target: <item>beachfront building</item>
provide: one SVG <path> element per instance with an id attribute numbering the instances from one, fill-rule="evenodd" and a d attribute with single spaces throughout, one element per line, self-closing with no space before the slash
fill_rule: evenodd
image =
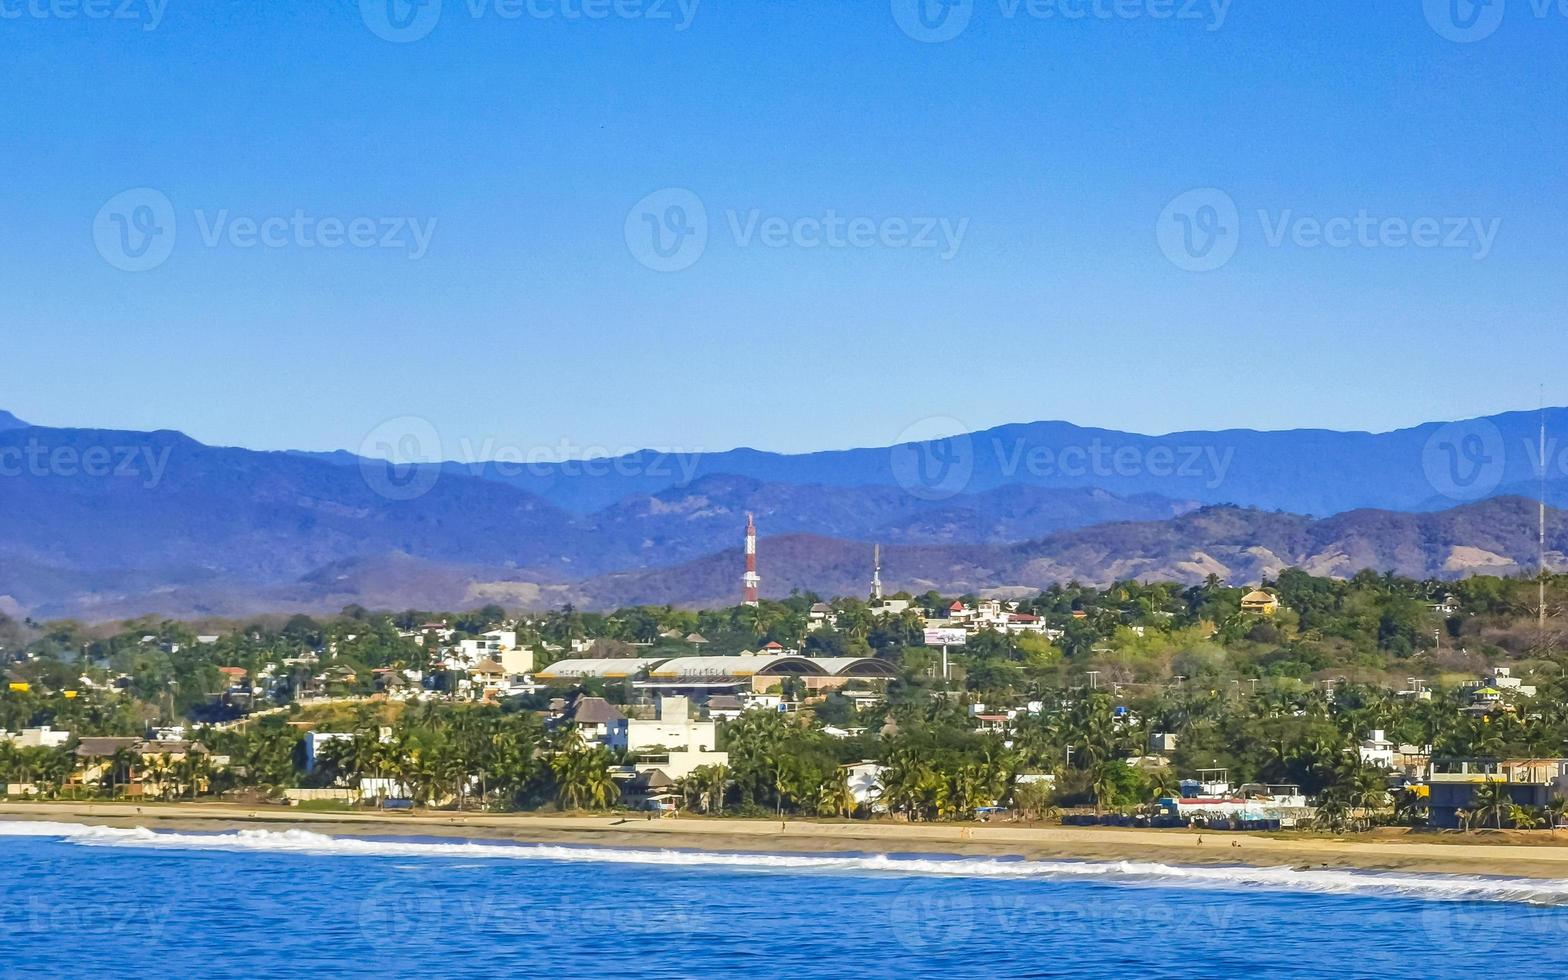
<path id="1" fill-rule="evenodd" d="M 1429 778 L 1429 826 L 1455 829 L 1461 826 L 1460 811 L 1474 811 L 1478 791 L 1488 782 L 1499 784 L 1510 803 L 1528 807 L 1543 807 L 1555 796 L 1568 796 L 1568 758 L 1433 758 Z M 1508 826 L 1506 816 L 1502 822 Z"/>
<path id="2" fill-rule="evenodd" d="M 556 721 L 556 725 L 573 728 L 583 741 L 589 745 L 605 747 L 613 751 L 625 751 L 628 747 L 628 719 L 621 711 L 601 697 L 579 695 Z"/>
<path id="3" fill-rule="evenodd" d="M 1208 776 L 1203 780 L 1181 780 L 1182 796 L 1157 800 L 1155 823 L 1171 826 L 1197 826 L 1272 829 L 1309 824 L 1315 812 L 1297 785 L 1247 783 L 1233 791 L 1222 776 L 1223 770 L 1201 770 Z"/>
<path id="4" fill-rule="evenodd" d="M 717 723 L 712 720 L 693 720 L 691 716 L 690 699 L 679 695 L 660 695 L 656 700 L 656 717 L 650 720 L 633 718 L 627 720 L 627 736 L 628 748 L 634 751 L 649 747 L 691 747 L 709 750 L 717 746 Z"/>
<path id="5" fill-rule="evenodd" d="M 840 768 L 845 771 L 850 792 L 858 806 L 866 806 L 875 810 L 882 791 L 881 778 L 886 768 L 873 761 L 863 761 L 844 765 Z"/>

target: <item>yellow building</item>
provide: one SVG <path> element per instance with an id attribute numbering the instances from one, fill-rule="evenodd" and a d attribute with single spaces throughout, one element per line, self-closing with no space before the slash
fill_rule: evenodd
<path id="1" fill-rule="evenodd" d="M 1244 614 L 1263 615 L 1273 615 L 1278 611 L 1279 605 L 1278 599 L 1274 595 L 1259 589 L 1250 592 L 1241 599 L 1241 610 Z"/>

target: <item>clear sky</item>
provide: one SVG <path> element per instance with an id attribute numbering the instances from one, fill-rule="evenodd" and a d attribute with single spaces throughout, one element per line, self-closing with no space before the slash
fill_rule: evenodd
<path id="1" fill-rule="evenodd" d="M 967 0 L 946 12 L 908 0 L 700 0 L 527 0 L 453 0 L 416 10 L 389 0 L 112 0 L 128 17 L 91 18 L 72 0 L 0 0 L 0 125 L 8 190 L 0 198 L 0 308 L 6 367 L 0 405 L 37 424 L 180 428 L 205 441 L 262 448 L 353 449 L 389 417 L 428 419 L 452 458 L 459 443 L 577 451 L 637 447 L 809 449 L 886 444 L 933 415 L 975 427 L 1049 418 L 1153 432 L 1220 426 L 1373 428 L 1533 406 L 1542 381 L 1549 401 L 1568 404 L 1567 294 L 1568 17 L 1511 0 L 1500 23 L 1462 0 L 1394 3 L 1147 0 Z M 369 219 L 373 235 L 326 248 L 355 219 Z M 245 220 L 284 219 L 260 245 Z"/>

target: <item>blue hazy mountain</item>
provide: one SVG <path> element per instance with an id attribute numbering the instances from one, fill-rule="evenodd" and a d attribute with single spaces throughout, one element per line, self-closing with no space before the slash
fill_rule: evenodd
<path id="1" fill-rule="evenodd" d="M 797 543 L 774 555 L 769 587 L 790 582 L 825 592 L 865 579 L 870 542 L 902 550 L 930 587 L 1020 586 L 1054 575 L 1092 580 L 1119 573 L 1196 575 L 1210 560 L 1248 575 L 1273 559 L 1223 558 L 1248 540 L 1284 561 L 1299 557 L 1335 574 L 1354 572 L 1361 561 L 1438 575 L 1514 566 L 1529 547 L 1515 505 L 1451 510 L 1468 496 L 1530 495 L 1538 487 L 1535 413 L 1518 413 L 1446 426 L 1436 423 L 1388 434 L 1242 431 L 1146 436 L 1053 423 L 1006 426 L 932 444 L 791 456 L 740 450 L 672 463 L 647 453 L 582 477 L 564 466 L 506 475 L 454 463 L 401 472 L 347 453 L 309 454 L 207 446 L 178 433 L 30 427 L 0 412 L 0 608 L 101 618 L 147 611 L 238 614 L 261 609 L 371 602 L 430 606 L 496 599 L 514 604 L 659 595 L 676 602 L 703 602 L 729 592 L 727 551 L 736 547 L 746 512 L 756 512 L 766 540 L 825 542 L 818 557 Z M 1326 544 L 1297 547 L 1256 515 L 1216 538 L 1222 524 L 1202 514 L 1279 512 L 1289 523 L 1348 510 L 1363 516 L 1313 527 Z M 1403 521 L 1399 512 L 1455 514 L 1438 526 Z M 1549 497 L 1562 504 L 1568 484 L 1554 462 Z M 1568 412 L 1551 411 L 1552 432 L 1568 429 Z M 1014 549 L 1043 545 L 1019 566 Z"/>
<path id="2" fill-rule="evenodd" d="M 1167 499 L 1233 504 L 1325 516 L 1357 508 L 1428 510 L 1529 488 L 1537 479 L 1539 412 L 1513 412 L 1454 423 L 1433 422 L 1385 433 L 1347 432 L 1315 429 L 1190 431 L 1148 435 L 1049 421 L 1007 425 L 946 439 L 905 445 L 788 455 L 743 449 L 676 458 L 648 451 L 617 458 L 598 475 L 584 475 L 572 464 L 530 465 L 527 469 L 461 464 L 462 472 L 506 482 L 574 512 L 591 512 L 634 494 L 652 494 L 676 485 L 684 474 L 744 476 L 768 483 L 847 487 L 892 486 L 944 494 L 958 488 L 971 493 L 1018 485 L 1058 489 L 1097 488 L 1125 498 L 1147 493 Z M 1548 430 L 1560 435 L 1548 444 L 1549 479 L 1568 483 L 1568 408 L 1547 410 Z"/>

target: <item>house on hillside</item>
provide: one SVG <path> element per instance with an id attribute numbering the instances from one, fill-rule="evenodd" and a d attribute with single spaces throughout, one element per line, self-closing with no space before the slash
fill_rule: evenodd
<path id="1" fill-rule="evenodd" d="M 1271 616 L 1277 613 L 1279 609 L 1279 601 L 1274 595 L 1261 589 L 1255 589 L 1244 596 L 1241 601 L 1241 613 L 1250 615 Z"/>

